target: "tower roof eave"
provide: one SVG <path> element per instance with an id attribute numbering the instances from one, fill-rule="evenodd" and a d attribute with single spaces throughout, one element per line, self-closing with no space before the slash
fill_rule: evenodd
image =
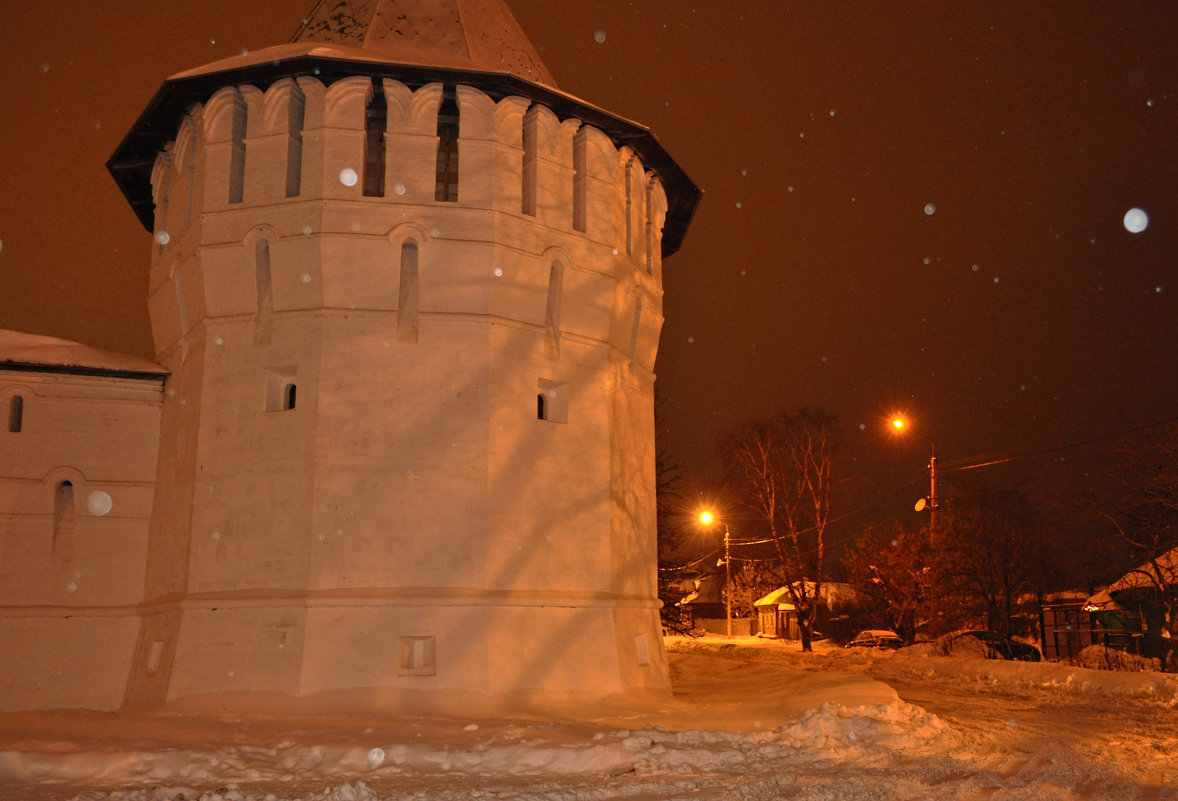
<path id="1" fill-rule="evenodd" d="M 629 146 L 661 180 L 667 196 L 668 210 L 663 232 L 662 254 L 665 258 L 679 250 L 702 193 L 646 127 L 613 114 L 556 89 L 526 80 L 513 73 L 471 70 L 381 60 L 370 52 L 339 45 L 304 42 L 268 48 L 175 75 L 164 83 L 105 165 L 146 230 L 151 231 L 155 220 L 150 177 L 157 155 L 175 135 L 184 116 L 192 106 L 204 102 L 217 90 L 227 85 L 251 84 L 264 89 L 280 79 L 310 75 L 326 83 L 356 75 L 393 78 L 414 88 L 432 82 L 461 84 L 480 89 L 496 100 L 512 95 L 526 97 L 551 109 L 560 119 L 575 118 L 604 132 L 617 147 Z"/>

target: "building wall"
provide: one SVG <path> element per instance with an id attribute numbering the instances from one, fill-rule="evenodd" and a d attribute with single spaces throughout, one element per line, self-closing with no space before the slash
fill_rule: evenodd
<path id="1" fill-rule="evenodd" d="M 314 78 L 281 81 L 264 91 L 251 86 L 226 87 L 192 111 L 154 170 L 157 222 L 149 301 L 159 360 L 174 373 L 164 403 L 161 458 L 141 629 L 128 688 L 129 702 L 151 704 L 198 694 L 267 689 L 298 695 L 374 686 L 414 693 L 455 689 L 482 693 L 667 691 L 669 682 L 659 634 L 655 580 L 653 367 L 662 320 L 660 234 L 666 203 L 658 182 L 627 148 L 617 149 L 603 133 L 516 96 L 495 100 L 470 86 L 451 88 L 459 109 L 457 201 L 435 199 L 438 115 L 447 87 L 380 81 L 386 105 L 383 195 L 365 196 L 366 117 L 375 84 L 365 76 L 324 85 Z"/>
<path id="2" fill-rule="evenodd" d="M 136 605 L 141 598 L 157 456 L 163 378 L 138 378 L 0 369 L 0 408 L 9 413 L 19 397 L 19 421 L 8 414 L 8 425 L 0 428 L 0 645 L 0 709 L 18 709 L 71 706 L 110 710 L 121 704 L 137 626 Z"/>

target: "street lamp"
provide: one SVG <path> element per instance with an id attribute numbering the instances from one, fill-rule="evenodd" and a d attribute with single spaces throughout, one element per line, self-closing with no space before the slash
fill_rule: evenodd
<path id="1" fill-rule="evenodd" d="M 935 453 L 935 445 L 931 439 L 916 430 L 915 434 L 929 443 L 931 450 L 930 460 L 928 465 L 930 481 L 930 491 L 927 498 L 918 500 L 915 505 L 916 511 L 921 511 L 927 507 L 930 512 L 930 531 L 936 531 L 936 514 L 939 508 L 936 499 L 936 467 L 937 461 Z M 891 419 L 890 424 L 892 430 L 896 433 L 909 431 L 908 421 L 903 417 L 897 416 Z"/>
<path id="2" fill-rule="evenodd" d="M 724 523 L 724 562 L 726 570 L 725 593 L 726 615 L 726 636 L 730 639 L 732 635 L 731 590 L 730 545 L 730 535 L 728 526 Z M 709 510 L 702 510 L 699 515 L 698 519 L 701 524 L 710 528 L 715 524 L 716 520 L 715 514 Z"/>

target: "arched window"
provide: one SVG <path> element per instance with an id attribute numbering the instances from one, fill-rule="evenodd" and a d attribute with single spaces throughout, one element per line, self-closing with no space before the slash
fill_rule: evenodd
<path id="1" fill-rule="evenodd" d="M 401 249 L 401 257 L 396 337 L 397 341 L 417 343 L 419 334 L 419 292 L 418 245 L 413 242 L 405 242 Z"/>
<path id="2" fill-rule="evenodd" d="M 271 340 L 273 323 L 272 319 L 273 309 L 271 278 L 270 252 L 269 243 L 265 239 L 259 239 L 255 245 L 255 273 L 256 295 L 255 330 L 254 345 L 268 345 Z"/>
<path id="3" fill-rule="evenodd" d="M 9 405 L 9 414 L 8 431 L 11 433 L 17 433 L 21 432 L 23 424 L 23 396 L 19 395 L 14 395 L 10 398 Z"/>
<path id="4" fill-rule="evenodd" d="M 635 306 L 629 350 L 630 370 L 635 369 L 641 330 L 642 317 L 643 309 L 643 298 L 639 297 L 635 301 Z"/>
<path id="5" fill-rule="evenodd" d="M 555 260 L 550 267 L 545 317 L 546 347 L 548 359 L 558 359 L 560 355 L 561 314 L 563 283 L 563 265 Z"/>
<path id="6" fill-rule="evenodd" d="M 54 509 L 52 551 L 54 556 L 68 555 L 69 537 L 73 530 L 75 513 L 74 504 L 74 495 L 72 482 L 66 480 L 60 482 L 57 486 L 54 498 Z"/>

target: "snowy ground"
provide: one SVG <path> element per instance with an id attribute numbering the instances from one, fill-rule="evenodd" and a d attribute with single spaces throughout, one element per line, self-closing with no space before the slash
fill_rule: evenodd
<path id="1" fill-rule="evenodd" d="M 580 801 L 679 799 L 823 799 L 849 801 L 872 799 L 1118 799 L 1178 799 L 1178 677 L 1153 673 L 1114 673 L 1053 664 L 1005 663 L 964 656 L 934 656 L 928 647 L 883 653 L 824 648 L 805 656 L 796 645 L 749 639 L 668 640 L 676 699 L 645 711 L 570 710 L 568 717 L 473 719 L 368 719 L 353 717 L 243 721 L 217 716 L 131 719 L 81 712 L 9 714 L 0 719 L 0 799 L 106 801 L 353 801 L 493 799 Z"/>

